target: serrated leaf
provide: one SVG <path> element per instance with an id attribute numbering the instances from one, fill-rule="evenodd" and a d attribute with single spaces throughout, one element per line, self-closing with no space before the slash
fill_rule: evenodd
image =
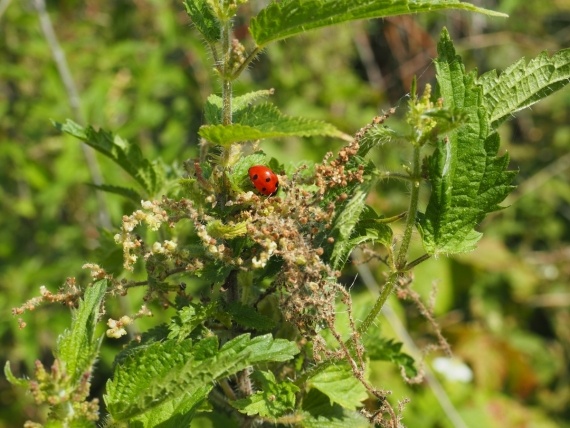
<path id="1" fill-rule="evenodd" d="M 331 404 L 330 399 L 324 394 L 318 390 L 312 389 L 303 400 L 302 418 L 297 425 L 306 428 L 369 428 L 370 424 L 368 420 L 358 412 L 346 409 L 337 404 Z"/>
<path id="2" fill-rule="evenodd" d="M 313 388 L 317 389 L 330 398 L 331 402 L 336 403 L 349 410 L 355 410 L 362 406 L 362 401 L 368 397 L 367 392 L 363 384 L 356 379 L 350 367 L 347 363 L 340 363 L 335 365 L 331 365 L 319 372 L 308 380 L 308 385 Z"/>
<path id="3" fill-rule="evenodd" d="M 239 114 L 247 108 L 252 106 L 253 103 L 259 100 L 267 97 L 273 94 L 273 90 L 261 90 L 250 92 L 241 96 L 238 96 L 232 99 L 232 114 L 235 122 L 240 122 Z M 222 123 L 222 98 L 214 94 L 213 94 L 208 97 L 205 107 L 205 118 L 207 123 L 215 125 Z"/>
<path id="4" fill-rule="evenodd" d="M 208 42 L 213 43 L 218 41 L 221 36 L 221 27 L 219 22 L 216 18 L 205 0 L 184 0 L 184 5 L 188 14 L 192 20 L 192 22 Z"/>
<path id="5" fill-rule="evenodd" d="M 482 235 L 474 229 L 488 213 L 501 209 L 498 205 L 513 189 L 511 185 L 515 172 L 506 170 L 508 163 L 508 156 L 497 157 L 499 142 L 498 134 L 490 133 L 488 116 L 483 104 L 482 87 L 476 84 L 474 73 L 466 74 L 460 57 L 456 55 L 453 45 L 446 30 L 443 30 L 438 46 L 439 56 L 436 62 L 437 76 L 440 92 L 446 108 L 463 110 L 466 123 L 438 142 L 436 149 L 428 159 L 428 172 L 432 189 L 425 215 L 418 214 L 418 228 L 421 233 L 425 250 L 430 255 L 459 253 L 472 250 Z"/>
<path id="6" fill-rule="evenodd" d="M 195 414 L 213 387 L 212 385 L 206 385 L 190 393 L 184 393 L 134 418 L 129 421 L 132 426 L 136 426 L 142 428 L 151 428 L 159 426 L 162 428 L 171 428 L 188 427 Z"/>
<path id="7" fill-rule="evenodd" d="M 360 219 L 361 214 L 365 207 L 365 201 L 371 186 L 369 182 L 363 185 L 358 187 L 349 200 L 340 209 L 334 221 L 332 230 L 335 235 L 335 244 L 330 258 L 334 269 L 341 267 L 352 250 L 349 243 L 356 225 Z"/>
<path id="8" fill-rule="evenodd" d="M 492 125 L 495 128 L 518 111 L 528 107 L 567 85 L 570 81 L 570 49 L 563 49 L 550 57 L 547 52 L 543 52 L 526 64 L 525 58 L 521 59 L 509 67 L 498 76 L 496 70 L 489 71 L 478 78 L 479 83 L 483 86 L 484 102 L 489 114 Z"/>
<path id="9" fill-rule="evenodd" d="M 10 384 L 22 387 L 27 389 L 30 383 L 31 382 L 27 379 L 22 378 L 18 378 L 12 373 L 10 365 L 10 361 L 6 361 L 6 363 L 4 367 L 4 373 L 6 378 Z"/>
<path id="10" fill-rule="evenodd" d="M 252 374 L 252 378 L 259 386 L 261 390 L 250 396 L 244 399 L 237 400 L 231 403 L 239 411 L 249 416 L 256 415 L 266 418 L 278 418 L 294 408 L 295 404 L 295 393 L 299 391 L 299 388 L 291 382 L 285 381 L 281 382 L 277 382 L 272 372 L 265 372 L 257 371 Z"/>
<path id="11" fill-rule="evenodd" d="M 90 126 L 85 128 L 74 122 L 68 119 L 64 124 L 54 123 L 56 128 L 83 141 L 93 148 L 111 159 L 136 180 L 150 197 L 154 195 L 159 189 L 162 183 L 163 172 L 154 164 L 145 159 L 139 147 L 135 144 L 130 143 L 118 136 L 114 136 L 112 133 L 102 130 L 96 130 Z"/>
<path id="12" fill-rule="evenodd" d="M 299 352 L 295 343 L 282 339 L 274 339 L 269 335 L 259 336 L 252 339 L 248 333 L 232 339 L 219 349 L 217 337 L 211 337 L 198 342 L 194 345 L 188 340 L 180 342 L 172 340 L 151 344 L 137 352 L 132 352 L 116 370 L 113 380 L 108 382 L 105 399 L 109 412 L 116 421 L 125 420 L 142 414 L 185 393 L 193 394 L 206 385 L 236 373 L 256 363 L 279 361 L 287 361 Z"/>
<path id="13" fill-rule="evenodd" d="M 333 125 L 320 121 L 297 117 L 292 117 L 281 114 L 276 107 L 270 104 L 254 106 L 247 110 L 240 119 L 240 123 L 229 125 L 206 125 L 201 127 L 199 131 L 200 136 L 213 143 L 227 147 L 233 143 L 251 140 L 257 140 L 267 138 L 294 136 L 304 137 L 313 136 L 340 136 L 341 134 Z"/>
<path id="14" fill-rule="evenodd" d="M 169 325 L 169 330 L 168 339 L 177 339 L 179 342 L 186 338 L 200 325 L 206 320 L 214 317 L 218 310 L 218 306 L 216 302 L 212 302 L 208 304 L 191 304 L 179 310 L 177 314 L 173 316 Z"/>
<path id="15" fill-rule="evenodd" d="M 373 361 L 390 361 L 404 368 L 407 376 L 411 378 L 417 376 L 418 372 L 413 358 L 409 355 L 401 351 L 402 343 L 390 339 L 386 339 L 376 336 L 374 337 L 370 334 L 365 336 L 364 341 L 364 346 L 366 350 L 366 354 L 369 359 Z"/>
<path id="16" fill-rule="evenodd" d="M 133 189 L 120 186 L 108 185 L 97 185 L 92 183 L 88 183 L 88 185 L 98 190 L 110 193 L 117 194 L 126 198 L 138 204 L 143 199 L 140 194 Z"/>
<path id="17" fill-rule="evenodd" d="M 397 15 L 453 9 L 459 9 L 486 14 L 485 15 L 507 17 L 504 14 L 477 7 L 471 4 L 455 0 L 424 0 L 420 1 L 400 0 L 383 1 L 373 0 L 285 0 L 278 2 L 273 2 L 251 20 L 250 31 L 258 46 L 262 47 L 273 41 L 284 39 L 313 29 L 325 27 L 344 22 L 356 20 L 378 18 Z"/>
<path id="18" fill-rule="evenodd" d="M 335 244 L 333 252 L 331 256 L 331 262 L 334 269 L 338 269 L 342 268 L 353 250 L 358 246 L 367 242 L 372 242 L 379 243 L 385 246 L 391 245 L 393 236 L 392 229 L 387 225 L 381 222 L 381 218 L 375 213 L 373 209 L 365 205 L 359 218 L 348 238 L 343 240 L 339 239 L 335 240 Z"/>
<path id="19" fill-rule="evenodd" d="M 58 338 L 57 346 L 54 353 L 56 358 L 60 360 L 62 367 L 62 371 L 66 372 L 70 377 L 72 384 L 76 384 L 81 378 L 83 374 L 91 369 L 97 355 L 101 341 L 100 338 L 95 337 L 95 330 L 100 313 L 99 309 L 107 288 L 107 280 L 101 280 L 94 283 L 86 289 L 83 299 L 80 301 L 78 309 L 73 311 L 73 316 L 71 328 L 67 330 Z"/>

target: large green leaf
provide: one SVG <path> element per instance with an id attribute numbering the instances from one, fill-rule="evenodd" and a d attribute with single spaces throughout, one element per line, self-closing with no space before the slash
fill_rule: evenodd
<path id="1" fill-rule="evenodd" d="M 215 144 L 226 146 L 238 142 L 268 138 L 292 136 L 306 137 L 311 136 L 339 136 L 343 135 L 333 125 L 320 121 L 297 117 L 291 117 L 280 113 L 276 107 L 270 104 L 263 104 L 249 108 L 240 118 L 240 123 L 229 125 L 206 125 L 201 127 L 199 132 L 200 136 Z"/>
<path id="2" fill-rule="evenodd" d="M 91 127 L 84 127 L 68 119 L 64 124 L 54 123 L 58 129 L 83 141 L 93 148 L 111 159 L 122 168 L 137 181 L 146 192 L 148 197 L 154 195 L 160 188 L 162 184 L 163 172 L 157 165 L 144 158 L 140 148 L 135 144 L 130 143 L 122 138 L 104 130 L 96 130 Z"/>
<path id="3" fill-rule="evenodd" d="M 252 19 L 250 26 L 250 31 L 258 46 L 264 46 L 271 42 L 293 36 L 312 29 L 320 28 L 344 22 L 356 20 L 378 18 L 397 15 L 453 9 L 459 9 L 487 14 L 487 15 L 504 17 L 504 14 L 477 7 L 471 4 L 455 0 L 285 0 L 277 2 L 273 2 Z"/>
<path id="4" fill-rule="evenodd" d="M 496 70 L 490 71 L 479 77 L 479 83 L 483 86 L 484 102 L 490 116 L 493 126 L 496 127 L 513 115 L 517 111 L 528 107 L 567 85 L 570 81 L 570 49 L 563 49 L 550 57 L 547 52 L 543 52 L 527 64 L 524 58 L 518 61 L 504 71 L 498 76 Z"/>
<path id="5" fill-rule="evenodd" d="M 324 394 L 328 396 L 332 402 L 337 403 L 343 407 L 350 410 L 355 410 L 362 406 L 362 401 L 368 397 L 366 389 L 361 382 L 356 379 L 348 363 L 340 363 L 335 365 L 331 365 L 319 372 L 314 376 L 308 379 L 308 385 L 319 390 Z"/>
<path id="6" fill-rule="evenodd" d="M 99 280 L 86 289 L 83 300 L 80 303 L 78 309 L 73 311 L 73 317 L 71 328 L 67 330 L 59 337 L 55 352 L 55 357 L 59 359 L 63 369 L 70 377 L 72 385 L 78 383 L 81 379 L 85 372 L 90 371 L 98 353 L 101 339 L 95 336 L 95 330 L 100 313 L 100 306 L 104 296 L 107 286 L 107 280 Z"/>
<path id="7" fill-rule="evenodd" d="M 135 417 L 175 399 L 182 394 L 190 394 L 189 399 L 195 400 L 195 394 L 207 385 L 226 377 L 257 363 L 289 360 L 299 351 L 295 343 L 282 339 L 274 339 L 269 335 L 252 338 L 248 333 L 237 337 L 218 349 L 218 342 L 216 337 L 205 339 L 195 344 L 188 340 L 180 342 L 175 340 L 153 343 L 137 352 L 132 352 L 116 370 L 113 380 L 108 382 L 105 400 L 110 413 L 115 420 L 125 420 Z"/>
<path id="8" fill-rule="evenodd" d="M 508 156 L 497 157 L 500 137 L 491 131 L 487 112 L 484 107 L 482 87 L 477 84 L 474 73 L 466 74 L 460 57 L 456 54 L 448 33 L 444 29 L 438 47 L 439 56 L 436 62 L 438 85 L 445 108 L 462 110 L 465 115 L 465 123 L 446 137 L 440 140 L 433 155 L 428 159 L 428 170 L 432 191 L 425 214 L 420 216 L 418 225 L 426 252 L 431 255 L 456 253 L 472 250 L 482 235 L 475 229 L 487 213 L 500 209 L 498 205 L 514 187 L 510 185 L 516 173 L 512 171 L 506 171 L 508 164 Z"/>
<path id="9" fill-rule="evenodd" d="M 370 428 L 370 422 L 357 411 L 347 409 L 336 403 L 332 403 L 329 397 L 313 387 L 303 401 L 303 406 L 301 414 L 301 419 L 297 426 L 308 428 Z"/>

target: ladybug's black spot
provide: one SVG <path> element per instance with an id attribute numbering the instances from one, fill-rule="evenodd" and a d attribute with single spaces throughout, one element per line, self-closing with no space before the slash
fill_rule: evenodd
<path id="1" fill-rule="evenodd" d="M 264 194 L 267 190 L 267 188 L 263 187 L 262 190 L 262 191 Z"/>
<path id="2" fill-rule="evenodd" d="M 270 176 L 269 178 L 268 176 L 265 181 L 268 182 L 272 181 L 271 180 Z"/>
<path id="3" fill-rule="evenodd" d="M 252 178 L 254 182 L 255 181 L 258 179 L 258 175 L 256 174 L 254 174 Z"/>

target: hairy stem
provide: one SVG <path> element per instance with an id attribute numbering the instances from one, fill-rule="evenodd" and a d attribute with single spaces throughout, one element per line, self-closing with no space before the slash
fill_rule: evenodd
<path id="1" fill-rule="evenodd" d="M 414 146 L 413 157 L 412 171 L 411 175 L 412 179 L 412 185 L 410 199 L 406 224 L 400 247 L 397 254 L 396 261 L 396 266 L 397 270 L 401 270 L 405 267 L 407 255 L 416 219 L 419 199 L 420 183 L 421 172 L 420 157 L 420 146 Z"/>

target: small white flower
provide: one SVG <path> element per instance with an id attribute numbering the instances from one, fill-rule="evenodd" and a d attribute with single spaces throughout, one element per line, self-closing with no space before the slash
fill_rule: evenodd
<path id="1" fill-rule="evenodd" d="M 473 380 L 473 373 L 469 366 L 468 366 L 462 361 L 456 358 L 438 357 L 434 359 L 432 364 L 434 369 L 441 374 L 447 379 L 451 381 L 455 381 L 467 383 Z"/>

